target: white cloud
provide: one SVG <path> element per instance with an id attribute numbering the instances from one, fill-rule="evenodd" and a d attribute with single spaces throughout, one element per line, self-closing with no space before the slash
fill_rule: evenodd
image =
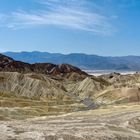
<path id="1" fill-rule="evenodd" d="M 102 15 L 97 12 L 88 9 L 87 0 L 84 0 L 79 2 L 79 0 L 46 0 L 48 1 L 42 0 L 37 1 L 43 6 L 43 10 L 37 9 L 39 10 L 33 11 L 33 10 L 29 12 L 25 11 L 18 11 L 11 13 L 11 15 L 7 18 L 7 22 L 5 25 L 9 28 L 16 29 L 20 28 L 24 28 L 36 26 L 47 26 L 49 25 L 58 26 L 62 28 L 68 28 L 77 30 L 81 30 L 94 33 L 95 34 L 105 35 L 109 35 L 112 34 L 113 30 L 112 26 L 110 22 L 110 18 L 109 18 L 104 15 Z M 1 20 L 1 15 L 0 18 Z"/>

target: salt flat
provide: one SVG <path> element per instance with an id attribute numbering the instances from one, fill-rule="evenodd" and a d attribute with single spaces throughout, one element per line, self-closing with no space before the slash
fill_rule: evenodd
<path id="1" fill-rule="evenodd" d="M 84 71 L 91 75 L 98 76 L 99 76 L 112 73 L 114 72 L 119 73 L 123 75 L 132 74 L 136 73 L 136 71 L 128 71 L 114 70 L 86 70 Z"/>

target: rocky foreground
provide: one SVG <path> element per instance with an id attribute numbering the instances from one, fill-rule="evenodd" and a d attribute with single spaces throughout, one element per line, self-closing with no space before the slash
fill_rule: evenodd
<path id="1" fill-rule="evenodd" d="M 118 73 L 114 73 L 106 75 L 102 75 L 97 77 L 89 75 L 78 68 L 67 64 L 57 65 L 46 63 L 30 64 L 14 60 L 4 55 L 0 55 L 0 131 L 0 140 L 73 140 L 140 140 L 140 73 L 122 75 Z"/>
<path id="2" fill-rule="evenodd" d="M 140 106 L 135 104 L 128 104 L 130 105 L 114 106 L 109 106 L 109 107 L 96 110 L 85 111 L 73 113 L 68 114 L 64 115 L 48 117 L 43 117 L 31 119 L 29 119 L 21 121 L 4 121 L 0 122 L 0 140 L 140 140 Z"/>

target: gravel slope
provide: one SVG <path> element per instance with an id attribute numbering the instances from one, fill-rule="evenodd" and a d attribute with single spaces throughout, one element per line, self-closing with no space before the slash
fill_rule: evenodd
<path id="1" fill-rule="evenodd" d="M 140 140 L 140 106 L 135 104 L 127 104 L 129 105 L 114 106 L 110 106 L 106 108 L 102 108 L 95 110 L 85 111 L 73 113 L 68 114 L 64 115 L 48 117 L 43 117 L 21 121 L 1 121 L 0 124 L 0 140 Z"/>

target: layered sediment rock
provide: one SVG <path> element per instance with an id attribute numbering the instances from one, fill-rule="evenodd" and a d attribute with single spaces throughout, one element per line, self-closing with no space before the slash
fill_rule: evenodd
<path id="1" fill-rule="evenodd" d="M 9 57 L 0 54 L 0 88 L 1 106 L 7 106 L 11 105 L 11 99 L 15 101 L 16 98 L 25 98 L 30 99 L 31 102 L 36 102 L 33 100 L 37 100 L 40 102 L 51 102 L 51 107 L 55 105 L 55 106 L 61 104 L 62 106 L 57 108 L 55 113 L 60 111 L 67 112 L 76 110 L 89 109 L 89 106 L 100 106 L 110 104 L 120 104 L 125 103 L 136 102 L 136 103 L 140 102 L 140 74 L 138 73 L 126 75 L 122 75 L 118 73 L 111 73 L 113 74 L 98 76 L 100 77 L 91 76 L 82 71 L 78 68 L 67 64 L 58 65 L 47 63 L 34 64 L 30 64 L 18 61 L 16 61 Z M 19 101 L 19 104 L 24 104 Z M 27 101 L 23 106 L 29 102 Z M 51 110 L 47 110 L 48 112 Z"/>

